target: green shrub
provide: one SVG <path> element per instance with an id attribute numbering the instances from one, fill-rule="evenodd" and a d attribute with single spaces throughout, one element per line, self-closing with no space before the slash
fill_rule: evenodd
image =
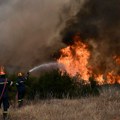
<path id="1" fill-rule="evenodd" d="M 36 97 L 40 99 L 53 98 L 69 98 L 67 97 L 71 98 L 75 98 L 86 97 L 92 95 L 94 96 L 99 95 L 99 88 L 96 82 L 91 76 L 90 80 L 89 78 L 90 84 L 85 84 L 84 80 L 78 80 L 78 78 L 76 77 L 71 78 L 67 73 L 65 73 L 61 75 L 61 72 L 58 70 L 53 70 L 55 71 L 46 72 L 42 74 L 38 77 L 30 76 L 31 77 L 27 80 L 26 81 L 26 98 L 29 99 L 35 99 Z M 10 95 L 11 99 L 14 99 L 17 92 L 15 83 L 12 88 L 10 88 Z M 8 77 L 15 82 L 16 80 L 16 75 L 12 75 Z"/>
<path id="2" fill-rule="evenodd" d="M 36 78 L 31 77 L 27 82 L 28 94 L 29 95 L 28 98 L 33 98 L 33 99 L 37 96 L 39 98 L 57 98 L 63 98 L 67 97 L 71 98 L 78 97 L 85 97 L 91 95 L 99 95 L 99 91 L 98 89 L 97 82 L 95 85 L 95 81 L 94 78 L 90 79 L 90 84 L 85 84 L 85 82 L 77 82 L 76 79 L 72 78 L 66 73 L 65 72 L 62 76 L 61 73 L 59 70 L 55 70 L 51 72 L 47 72 L 41 75 L 40 77 Z M 80 81 L 82 81 L 81 79 Z"/>

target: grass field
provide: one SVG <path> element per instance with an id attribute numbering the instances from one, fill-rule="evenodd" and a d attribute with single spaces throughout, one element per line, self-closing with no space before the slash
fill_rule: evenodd
<path id="1" fill-rule="evenodd" d="M 9 116 L 11 120 L 120 120 L 120 89 L 114 88 L 104 88 L 104 89 L 99 97 L 92 97 L 77 99 L 58 99 L 44 100 L 40 100 L 36 101 L 29 103 L 20 109 L 14 108 L 13 110 L 12 106 L 9 111 Z M 2 114 L 1 112 L 0 120 L 3 118 L 1 118 Z"/>

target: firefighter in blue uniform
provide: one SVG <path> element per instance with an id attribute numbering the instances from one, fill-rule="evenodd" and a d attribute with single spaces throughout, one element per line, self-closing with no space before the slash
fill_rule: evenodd
<path id="1" fill-rule="evenodd" d="M 28 78 L 29 77 L 29 73 L 28 71 L 26 77 L 25 75 L 24 77 L 22 73 L 18 73 L 18 77 L 16 83 L 17 88 L 18 102 L 18 107 L 21 107 L 23 104 L 23 99 L 25 95 L 25 82 Z"/>
<path id="2" fill-rule="evenodd" d="M 13 82 L 7 79 L 6 76 L 5 72 L 1 71 L 0 74 L 0 105 L 3 104 L 3 119 L 6 120 L 7 120 L 8 116 L 9 100 L 8 97 L 8 88 L 9 84 L 10 86 L 14 83 Z"/>

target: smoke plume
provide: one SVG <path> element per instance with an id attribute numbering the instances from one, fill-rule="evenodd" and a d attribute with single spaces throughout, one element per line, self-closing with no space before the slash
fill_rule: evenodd
<path id="1" fill-rule="evenodd" d="M 25 1 L 15 0 L 10 1 L 8 0 L 1 0 L 0 3 L 0 64 L 10 69 L 10 71 L 21 70 L 27 70 L 39 64 L 49 62 L 53 60 L 52 54 L 64 46 L 66 46 L 62 43 L 72 44 L 72 37 L 74 33 L 79 32 L 83 40 L 90 46 L 91 55 L 90 64 L 95 67 L 95 71 L 101 72 L 105 72 L 109 71 L 113 69 L 117 69 L 118 73 L 120 71 L 113 60 L 113 56 L 120 56 L 120 31 L 119 33 L 120 25 L 120 13 L 119 15 L 120 7 L 120 0 L 106 0 L 102 1 L 98 0 L 53 0 L 23 0 Z"/>
<path id="2" fill-rule="evenodd" d="M 84 4 L 83 5 L 78 7 L 76 14 L 70 19 L 66 22 L 66 27 L 62 30 L 61 34 L 63 37 L 63 42 L 67 44 L 71 44 L 72 42 L 72 35 L 73 37 L 74 33 L 79 32 L 84 41 L 84 42 L 88 43 L 90 47 L 90 51 L 92 51 L 91 60 L 90 59 L 91 65 L 96 69 L 94 70 L 100 72 L 104 73 L 107 71 L 111 71 L 114 67 L 114 69 L 118 69 L 117 72 L 120 72 L 118 67 L 116 67 L 115 63 L 113 60 L 113 56 L 120 56 L 120 12 L 119 14 L 120 8 L 120 1 L 118 0 L 84 0 Z M 79 4 L 80 0 L 76 0 L 76 3 Z"/>
<path id="3" fill-rule="evenodd" d="M 0 64 L 3 65 L 12 71 L 23 69 L 27 69 L 35 66 L 41 63 L 46 62 L 53 60 L 50 56 L 63 45 L 60 39 L 59 32 L 60 26 L 62 26 L 63 21 L 61 21 L 60 16 L 63 7 L 69 4 L 69 0 L 22 0 L 24 1 L 16 0 L 1 0 L 0 3 Z"/>

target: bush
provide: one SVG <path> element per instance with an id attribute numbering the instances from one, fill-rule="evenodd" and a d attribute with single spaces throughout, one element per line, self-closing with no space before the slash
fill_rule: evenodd
<path id="1" fill-rule="evenodd" d="M 73 98 L 78 97 L 76 98 L 85 97 L 92 95 L 94 96 L 99 95 L 99 88 L 95 80 L 91 77 L 89 80 L 90 84 L 85 84 L 85 81 L 83 80 L 79 80 L 79 82 L 77 77 L 72 78 L 66 73 L 65 72 L 62 76 L 61 73 L 59 70 L 53 70 L 55 71 L 47 72 L 43 74 L 38 77 L 29 76 L 31 77 L 27 80 L 26 81 L 26 98 L 29 99 L 35 99 L 35 97 L 40 98 L 38 99 L 55 98 Z M 17 93 L 16 86 L 15 84 L 13 86 L 13 87 L 9 89 L 10 93 L 10 98 L 14 100 Z M 9 78 L 15 82 L 16 80 L 16 75 L 10 75 Z"/>
<path id="2" fill-rule="evenodd" d="M 77 80 L 73 78 L 72 78 L 66 73 L 65 72 L 62 76 L 61 73 L 59 70 L 53 70 L 55 71 L 45 73 L 40 76 L 39 78 L 35 78 L 31 77 L 27 82 L 27 87 L 28 91 L 27 96 L 28 94 L 28 98 L 33 99 L 37 96 L 39 98 L 57 98 L 63 98 L 67 97 L 71 98 L 78 97 L 83 97 L 91 95 L 99 95 L 99 92 L 97 84 L 94 79 L 95 78 L 90 78 L 90 84 L 85 84 L 85 82 L 81 80 L 83 82 L 77 82 Z"/>

